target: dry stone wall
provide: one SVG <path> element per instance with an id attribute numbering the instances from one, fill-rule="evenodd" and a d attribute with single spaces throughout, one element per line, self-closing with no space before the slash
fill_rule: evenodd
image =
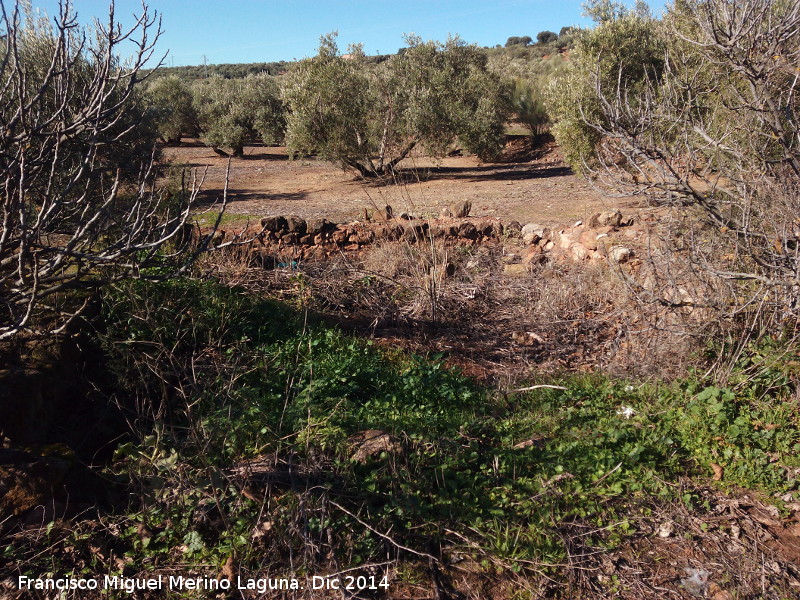
<path id="1" fill-rule="evenodd" d="M 248 233 L 257 239 L 256 247 L 259 252 L 277 252 L 284 256 L 306 260 L 322 259 L 341 252 L 355 252 L 378 242 L 400 242 L 412 244 L 436 240 L 455 245 L 475 245 L 494 242 L 507 243 L 515 248 L 508 253 L 507 272 L 522 271 L 513 264 L 528 265 L 548 260 L 603 261 L 617 264 L 635 261 L 640 246 L 652 227 L 652 223 L 640 222 L 634 217 L 625 218 L 618 209 L 594 214 L 586 223 L 580 221 L 570 226 L 554 227 L 531 223 L 523 225 L 514 221 L 506 223 L 491 218 L 475 219 L 444 217 L 436 219 L 420 219 L 405 215 L 376 221 L 367 220 L 338 224 L 323 218 L 303 219 L 295 215 L 265 217 L 261 221 L 261 228 L 229 233 L 241 236 Z"/>

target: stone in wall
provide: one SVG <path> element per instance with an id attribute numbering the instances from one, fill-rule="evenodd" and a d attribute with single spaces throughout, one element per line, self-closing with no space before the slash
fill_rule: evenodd
<path id="1" fill-rule="evenodd" d="M 274 216 L 272 217 L 266 217 L 261 220 L 261 224 L 265 231 L 276 233 L 282 231 L 286 230 L 287 226 L 287 220 L 282 216 Z"/>
<path id="2" fill-rule="evenodd" d="M 452 216 L 456 218 L 466 218 L 471 211 L 472 207 L 472 203 L 469 201 L 463 201 L 452 204 L 449 208 L 449 211 Z"/>
<path id="3" fill-rule="evenodd" d="M 475 225 L 469 222 L 465 222 L 460 225 L 458 229 L 458 236 L 465 239 L 474 240 L 478 239 L 479 233 Z"/>

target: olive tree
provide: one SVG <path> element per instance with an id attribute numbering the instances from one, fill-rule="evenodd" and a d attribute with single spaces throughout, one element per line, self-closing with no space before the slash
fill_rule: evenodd
<path id="1" fill-rule="evenodd" d="M 488 65 L 491 71 L 497 74 L 506 84 L 510 112 L 513 120 L 528 128 L 533 136 L 542 135 L 550 130 L 551 120 L 545 102 L 545 92 L 549 83 L 563 71 L 570 61 L 562 53 L 554 53 L 549 57 L 538 60 L 529 60 L 529 58 L 516 58 L 504 53 L 495 53 L 490 57 Z"/>
<path id="2" fill-rule="evenodd" d="M 618 193 L 644 195 L 657 204 L 676 208 L 689 225 L 666 240 L 673 249 L 685 248 L 680 255 L 695 271 L 711 275 L 731 289 L 730 297 L 702 299 L 709 304 L 727 302 L 734 311 L 740 307 L 771 305 L 778 316 L 797 313 L 800 296 L 800 225 L 800 104 L 797 66 L 800 62 L 800 3 L 753 0 L 681 0 L 672 6 L 662 22 L 651 25 L 651 43 L 660 48 L 644 69 L 628 62 L 628 55 L 618 57 L 616 66 L 606 70 L 584 49 L 576 58 L 576 67 L 562 97 L 554 103 L 562 120 L 555 128 L 568 147 L 577 138 L 582 143 L 572 146 L 573 162 L 593 179 Z M 601 23 L 590 36 L 597 38 L 630 30 L 637 17 L 628 15 Z"/>
<path id="3" fill-rule="evenodd" d="M 502 149 L 507 109 L 503 87 L 498 77 L 487 70 L 487 58 L 483 50 L 454 37 L 443 44 L 410 37 L 406 50 L 379 64 L 369 64 L 360 46 L 351 47 L 347 56 L 340 55 L 334 34 L 322 37 L 318 54 L 295 65 L 285 78 L 282 93 L 288 109 L 287 124 L 287 144 L 291 151 L 301 154 L 315 153 L 367 177 L 390 173 L 418 145 L 433 156 L 442 156 L 457 139 L 470 151 L 487 159 L 495 155 Z"/>
<path id="4" fill-rule="evenodd" d="M 527 46 L 531 44 L 533 40 L 530 36 L 510 36 L 507 40 L 504 47 L 521 46 Z"/>
<path id="5" fill-rule="evenodd" d="M 196 134 L 198 127 L 197 115 L 194 106 L 191 88 L 181 79 L 173 74 L 168 76 L 160 77 L 151 82 L 147 90 L 147 96 L 148 102 L 155 116 L 156 125 L 160 138 L 167 143 L 179 143 L 183 135 L 191 135 Z"/>
<path id="6" fill-rule="evenodd" d="M 529 130 L 533 136 L 541 135 L 546 132 L 550 124 L 549 117 L 545 108 L 540 88 L 528 80 L 520 77 L 514 79 L 510 91 L 510 103 L 511 109 L 517 120 Z"/>
<path id="7" fill-rule="evenodd" d="M 0 1 L 0 177 L 2 184 L 0 217 L 0 340 L 26 332 L 59 332 L 83 313 L 89 302 L 87 291 L 123 278 L 147 276 L 149 267 L 165 268 L 164 248 L 184 230 L 193 194 L 188 194 L 172 200 L 155 190 L 153 160 L 155 129 L 150 126 L 138 86 L 144 65 L 151 57 L 160 32 L 157 16 L 145 6 L 127 30 L 116 21 L 112 4 L 105 22 L 87 31 L 82 30 L 68 0 L 63 0 L 52 22 L 25 14 L 17 2 L 11 7 Z M 134 55 L 123 64 L 115 55 L 123 43 L 135 47 Z"/>
<path id="8" fill-rule="evenodd" d="M 259 135 L 265 143 L 282 141 L 285 125 L 284 108 L 279 96 L 278 87 L 274 77 L 264 74 L 258 74 L 239 79 L 225 79 L 219 76 L 196 81 L 193 87 L 196 111 L 203 140 L 219 154 L 228 157 L 228 152 L 222 148 L 229 148 L 233 156 L 242 157 L 244 145 L 253 141 Z"/>
<path id="9" fill-rule="evenodd" d="M 621 86 L 628 91 L 630 100 L 636 103 L 648 81 L 659 78 L 663 71 L 665 44 L 661 23 L 645 13 L 638 11 L 626 11 L 623 7 L 600 2 L 604 9 L 599 17 L 600 23 L 593 29 L 579 31 L 575 47 L 569 60 L 550 83 L 545 95 L 546 110 L 554 122 L 553 132 L 569 164 L 578 171 L 595 158 L 595 149 L 603 134 L 592 124 L 604 120 L 601 97 L 613 95 Z"/>

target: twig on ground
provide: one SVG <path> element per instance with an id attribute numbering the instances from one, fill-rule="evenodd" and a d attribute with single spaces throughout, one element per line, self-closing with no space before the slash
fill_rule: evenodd
<path id="1" fill-rule="evenodd" d="M 406 546 L 402 545 L 386 534 L 382 533 L 364 521 L 356 515 L 336 502 L 329 499 L 330 503 L 338 508 L 346 514 L 353 518 L 362 525 L 380 537 L 388 541 L 397 548 L 411 553 L 421 557 L 427 558 L 439 564 L 440 560 L 434 556 L 428 553 L 418 551 Z"/>
<path id="2" fill-rule="evenodd" d="M 521 388 L 505 390 L 504 394 L 526 392 L 544 388 L 548 389 L 567 390 L 567 388 L 563 386 L 544 384 L 535 385 Z"/>

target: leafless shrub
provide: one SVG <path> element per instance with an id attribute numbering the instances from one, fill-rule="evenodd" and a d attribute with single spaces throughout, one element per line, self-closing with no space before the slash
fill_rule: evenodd
<path id="1" fill-rule="evenodd" d="M 654 71 L 633 87 L 621 74 L 613 83 L 596 71 L 593 84 L 600 111 L 596 115 L 584 114 L 585 121 L 600 137 L 595 164 L 586 164 L 587 171 L 609 191 L 648 196 L 655 203 L 676 208 L 657 256 L 659 281 L 650 291 L 661 305 L 700 306 L 715 310 L 718 318 L 743 317 L 740 322 L 751 322 L 754 308 L 769 315 L 774 332 L 797 317 L 800 274 L 798 214 L 800 171 L 800 102 L 797 95 L 798 76 L 795 67 L 800 61 L 800 5 L 795 2 L 700 0 L 674 6 L 665 19 L 667 41 L 663 72 Z"/>
<path id="2" fill-rule="evenodd" d="M 127 30 L 117 23 L 112 3 L 105 23 L 83 32 L 69 0 L 60 1 L 54 24 L 22 14 L 19 1 L 8 11 L 5 3 L 0 4 L 0 173 L 3 188 L 0 210 L 0 339 L 8 339 L 23 331 L 38 333 L 61 332 L 88 307 L 88 290 L 128 277 L 160 276 L 186 268 L 188 258 L 211 243 L 213 235 L 206 236 L 190 251 L 190 235 L 185 225 L 199 188 L 199 178 L 173 195 L 156 189 L 154 140 L 137 87 L 161 32 L 157 14 L 143 4 L 141 14 Z M 133 44 L 134 55 L 123 64 L 116 54 L 124 44 Z"/>
<path id="3" fill-rule="evenodd" d="M 413 272 L 411 262 L 413 247 L 394 243 L 383 243 L 371 248 L 364 255 L 361 262 L 364 270 L 391 279 L 395 279 L 399 277 L 410 276 Z"/>
<path id="4" fill-rule="evenodd" d="M 624 282 L 639 279 L 640 275 L 601 263 L 552 262 L 542 265 L 533 274 L 535 285 L 529 287 L 526 314 L 528 325 L 548 342 L 542 347 L 552 354 L 551 367 L 600 369 L 621 374 L 666 377 L 679 372 L 691 360 L 691 353 L 697 346 L 697 339 L 687 333 L 687 329 L 673 322 L 673 312 L 657 303 L 638 301 Z"/>

